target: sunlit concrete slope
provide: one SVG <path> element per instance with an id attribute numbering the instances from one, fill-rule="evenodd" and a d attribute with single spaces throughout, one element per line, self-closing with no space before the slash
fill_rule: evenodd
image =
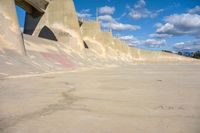
<path id="1" fill-rule="evenodd" d="M 84 41 L 88 46 L 90 51 L 92 51 L 100 56 L 105 57 L 105 47 L 99 42 L 98 41 L 99 37 L 101 33 L 101 28 L 99 23 L 95 21 L 86 21 L 82 22 L 82 24 L 80 28 L 81 30 L 82 37 Z"/>
<path id="2" fill-rule="evenodd" d="M 113 36 L 111 31 L 107 32 L 103 32 L 98 21 L 86 21 L 80 22 L 77 17 L 74 5 L 73 0 L 41 0 L 41 3 L 38 3 L 39 0 L 34 1 L 30 0 L 24 0 L 18 5 L 28 4 L 27 7 L 23 7 L 27 13 L 26 16 L 24 34 L 21 33 L 17 19 L 15 4 L 14 0 L 1 0 L 0 3 L 0 56 L 0 63 L 1 67 L 0 74 L 5 72 L 10 73 L 24 73 L 45 72 L 61 70 L 71 69 L 83 66 L 88 67 L 97 66 L 101 67 L 107 65 L 125 65 L 135 63 L 151 63 L 155 62 L 160 63 L 167 62 L 165 63 L 176 62 L 197 62 L 196 60 L 164 52 L 154 52 L 140 49 L 129 46 L 118 38 Z M 21 1 L 15 0 L 19 3 Z"/>
<path id="3" fill-rule="evenodd" d="M 152 62 L 150 63 L 157 62 L 164 62 L 168 63 L 169 62 L 194 61 L 193 59 L 169 53 L 161 52 L 149 51 L 132 47 L 129 46 L 129 45 L 122 41 L 118 38 L 112 36 L 112 32 L 102 32 L 100 26 L 100 24 L 96 21 L 84 21 L 81 26 L 81 31 L 83 39 L 89 47 L 90 52 L 91 51 L 95 51 L 98 55 L 95 56 L 99 56 L 100 55 L 108 59 L 119 60 L 121 60 L 126 61 L 130 63 L 134 63 L 143 62 L 141 63 L 147 62 L 145 63 Z"/>
<path id="4" fill-rule="evenodd" d="M 145 63 L 152 62 L 164 62 L 168 63 L 173 62 L 190 62 L 197 61 L 197 60 L 190 58 L 185 57 L 174 54 L 158 51 L 150 51 L 137 48 L 131 47 L 130 49 L 133 60 L 137 62 L 141 62 Z"/>
<path id="5" fill-rule="evenodd" d="M 84 21 L 81 26 L 81 31 L 83 39 L 88 45 L 89 46 L 89 50 L 94 51 L 99 54 L 95 56 L 101 55 L 104 58 L 114 60 L 121 60 L 125 59 L 121 56 L 123 54 L 121 53 L 126 54 L 122 52 L 121 43 L 122 42 L 118 39 L 115 39 L 112 34 L 112 32 L 105 32 L 101 31 L 101 28 L 99 22 L 95 21 Z M 118 45 L 119 47 L 116 46 Z M 126 58 L 125 60 L 127 60 Z M 116 41 L 117 40 L 119 41 Z"/>
<path id="6" fill-rule="evenodd" d="M 132 63 L 133 59 L 132 61 L 132 56 L 130 52 L 130 48 L 127 44 L 123 42 L 118 38 L 114 38 L 114 48 L 118 53 L 119 58 L 122 58 L 124 60 L 131 61 Z"/>
<path id="7" fill-rule="evenodd" d="M 14 52 L 10 52 L 9 54 L 1 54 L 0 57 L 1 62 L 0 63 L 0 75 L 4 75 L 5 76 L 15 74 L 32 74 L 37 73 L 52 72 L 64 70 L 70 70 L 74 69 L 83 65 L 83 58 L 80 56 L 75 52 L 73 52 L 73 50 L 66 47 L 61 43 L 49 40 L 31 36 L 29 35 L 24 35 L 24 44 L 26 48 L 26 56 L 22 56 Z M 87 63 L 84 64 L 87 65 Z M 3 74 L 6 73 L 6 75 Z"/>
<path id="8" fill-rule="evenodd" d="M 2 53 L 9 52 L 16 52 L 24 55 L 25 53 L 22 36 L 22 34 L 21 34 L 18 22 L 15 7 L 15 2 L 12 0 L 0 0 L 0 52 L 4 52 Z"/>

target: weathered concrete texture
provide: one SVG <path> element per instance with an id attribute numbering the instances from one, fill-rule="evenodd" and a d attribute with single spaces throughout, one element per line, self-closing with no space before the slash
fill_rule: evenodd
<path id="1" fill-rule="evenodd" d="M 132 47 L 130 48 L 131 54 L 132 56 L 134 61 L 139 62 L 147 63 L 150 62 L 164 62 L 168 63 L 173 62 L 179 63 L 177 62 L 194 62 L 198 61 L 194 59 L 181 56 L 174 54 L 164 52 L 156 51 L 149 51 L 145 50 Z"/>
<path id="2" fill-rule="evenodd" d="M 9 63 L 1 65 L 6 69 L 11 67 L 6 66 L 12 64 L 12 69 L 16 64 L 16 67 L 23 66 L 27 66 L 27 68 L 42 70 L 61 70 L 71 68 L 72 65 L 79 66 L 101 66 L 106 64 L 119 65 L 130 63 L 144 62 L 167 62 L 186 61 L 192 62 L 192 59 L 162 52 L 152 52 L 130 47 L 119 39 L 112 36 L 112 32 L 102 32 L 99 22 L 88 21 L 84 21 L 80 26 L 77 17 L 74 5 L 73 0 L 35 0 L 37 1 L 29 0 L 16 0 L 16 1 L 26 5 L 25 7 L 22 6 L 27 12 L 24 32 L 31 36 L 25 35 L 24 39 L 26 48 L 28 55 L 26 59 L 18 56 L 12 51 L 16 51 L 19 53 L 25 53 L 22 37 L 17 20 L 14 0 L 2 1 L 0 5 L 0 11 L 1 19 L 0 24 L 1 32 L 0 30 L 1 56 L 2 60 Z M 11 55 L 1 53 L 5 51 Z M 14 60 L 8 61 L 11 57 Z M 25 67 L 20 70 L 26 69 Z"/>
<path id="3" fill-rule="evenodd" d="M 30 75 L 12 76 L 0 79 L 0 111 L 0 132 L 3 133 L 200 133 L 200 91 L 199 87 L 200 65 L 189 64 L 191 65 L 137 65 L 122 67 L 98 69 L 92 69 L 84 71 L 78 70 L 74 72 L 65 72 L 59 73 Z"/>
<path id="4" fill-rule="evenodd" d="M 92 52 L 88 52 L 88 51 L 84 53 L 78 52 L 60 42 L 53 41 L 28 35 L 24 35 L 24 43 L 26 48 L 27 56 L 21 56 L 17 54 L 11 50 L 5 50 L 8 52 L 3 54 L 1 52 L 0 57 L 0 78 L 6 76 L 11 75 L 28 74 L 33 74 L 59 71 L 68 70 L 72 70 L 76 69 L 80 67 L 103 67 L 113 65 L 123 65 L 124 63 L 120 61 L 112 62 L 114 61 L 104 58 L 103 60 L 101 56 L 98 56 L 98 53 Z"/>
<path id="5" fill-rule="evenodd" d="M 0 0 L 0 48 L 1 52 L 5 52 L 6 49 L 8 49 L 21 54 L 24 55 L 25 53 L 25 51 L 23 43 L 22 35 L 20 31 L 20 30 L 16 13 L 15 3 L 14 0 Z"/>
<path id="6" fill-rule="evenodd" d="M 145 63 L 152 62 L 150 63 L 157 62 L 166 62 L 190 61 L 194 61 L 193 59 L 180 56 L 173 54 L 162 52 L 156 52 L 144 50 L 132 47 L 129 47 L 126 43 L 121 41 L 119 38 L 115 38 L 112 36 L 112 32 L 102 32 L 100 28 L 100 24 L 96 21 L 84 21 L 81 27 L 81 32 L 84 40 L 89 46 L 89 50 L 91 51 L 95 51 L 96 53 L 100 53 L 101 56 L 105 58 L 116 60 L 122 60 L 131 63 L 136 62 L 134 63 L 143 62 L 141 63 L 147 62 Z M 100 55 L 98 54 L 99 55 L 94 55 L 96 56 Z"/>
<path id="7" fill-rule="evenodd" d="M 131 53 L 130 49 L 129 51 L 130 47 L 126 44 L 124 43 L 118 38 L 114 38 L 115 47 L 114 48 L 118 53 L 119 58 L 123 58 L 121 59 L 126 60 L 132 62 L 133 61 Z"/>
<path id="8" fill-rule="evenodd" d="M 115 45 L 112 34 L 112 32 L 101 32 L 99 38 L 96 39 L 101 43 L 102 43 L 105 48 L 105 50 L 107 58 L 112 58 L 117 60 L 118 56 L 117 58 L 117 52 L 115 48 L 114 50 L 114 45 Z"/>
<path id="9" fill-rule="evenodd" d="M 101 28 L 99 23 L 95 21 L 84 21 L 81 26 L 81 28 L 80 26 L 81 32 L 83 39 L 89 47 L 89 50 L 94 52 L 95 53 L 100 56 L 105 57 L 105 48 L 102 43 L 98 42 L 98 39 L 101 33 Z"/>
<path id="10" fill-rule="evenodd" d="M 26 52 L 27 52 L 26 56 L 21 56 L 10 50 L 7 50 L 7 53 L 1 54 L 0 55 L 0 61 L 1 59 L 0 66 L 0 77 L 3 76 L 11 75 L 28 74 L 32 74 L 48 72 L 52 72 L 66 70 L 71 70 L 81 66 L 81 65 L 83 65 L 78 62 L 83 62 L 83 60 L 77 53 L 73 52 L 74 51 L 63 46 L 63 44 L 57 42 L 28 35 L 24 35 L 24 43 L 26 47 Z"/>
<path id="11" fill-rule="evenodd" d="M 84 41 L 86 41 L 89 46 L 89 50 L 93 51 L 99 54 L 94 56 L 96 56 L 100 55 L 103 58 L 108 59 L 117 60 L 117 57 L 118 58 L 116 49 L 114 49 L 115 43 L 114 45 L 114 40 L 112 34 L 112 32 L 102 32 L 101 29 L 99 22 L 95 21 L 84 21 L 81 27 L 81 31 Z"/>
<path id="12" fill-rule="evenodd" d="M 27 13 L 26 20 L 25 29 L 25 33 L 31 34 L 34 36 L 39 36 L 41 32 L 41 30 L 44 30 L 44 34 L 46 32 L 46 36 L 48 36 L 49 32 L 52 32 L 55 36 L 58 41 L 63 43 L 68 46 L 73 48 L 79 51 L 83 49 L 84 45 L 83 44 L 82 38 L 80 33 L 80 29 L 74 5 L 73 0 L 51 0 L 46 10 L 44 15 L 35 18 L 28 14 Z"/>

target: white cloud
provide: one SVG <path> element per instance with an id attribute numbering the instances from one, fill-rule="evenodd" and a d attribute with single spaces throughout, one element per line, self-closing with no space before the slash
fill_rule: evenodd
<path id="1" fill-rule="evenodd" d="M 160 13 L 165 10 L 162 9 L 158 10 L 153 12 L 153 11 L 148 10 L 146 7 L 146 2 L 144 0 L 140 0 L 134 5 L 132 6 L 134 7 L 132 7 L 128 5 L 127 8 L 129 9 L 129 13 L 128 13 L 131 18 L 135 19 L 148 18 L 148 17 L 153 18 L 157 17 L 159 14 Z"/>
<path id="2" fill-rule="evenodd" d="M 138 39 L 132 35 L 128 35 L 130 36 L 121 36 L 120 39 L 125 42 L 131 46 L 138 46 L 142 44 L 142 41 Z"/>
<path id="3" fill-rule="evenodd" d="M 191 52 L 195 52 L 200 50 L 200 40 L 196 40 L 194 41 L 180 42 L 179 42 L 175 44 L 174 45 L 174 49 L 178 51 L 184 51 Z"/>
<path id="4" fill-rule="evenodd" d="M 131 35 L 127 35 L 129 36 L 122 36 L 119 38 L 125 41 L 128 41 L 137 40 L 137 38 Z"/>
<path id="5" fill-rule="evenodd" d="M 165 33 L 163 32 L 169 31 L 169 33 L 171 29 L 172 31 L 174 29 L 174 25 L 169 23 L 166 23 L 166 24 L 159 27 L 156 32 L 161 33 Z"/>
<path id="6" fill-rule="evenodd" d="M 112 16 L 108 15 L 102 15 L 104 16 L 100 16 L 98 17 L 99 21 L 112 22 L 116 21 L 115 20 Z"/>
<path id="7" fill-rule="evenodd" d="M 128 24 L 121 23 L 115 20 L 112 16 L 108 15 L 101 15 L 103 16 L 99 16 L 98 18 L 102 26 L 102 28 L 107 29 L 112 29 L 117 31 L 130 30 L 137 30 L 141 28 L 140 26 Z"/>
<path id="8" fill-rule="evenodd" d="M 162 39 L 162 40 L 148 39 L 146 40 L 145 40 L 144 44 L 148 46 L 149 45 L 151 47 L 158 47 L 166 45 L 166 40 Z"/>
<path id="9" fill-rule="evenodd" d="M 175 14 L 170 16 L 169 16 L 165 18 L 165 21 L 175 25 L 181 25 L 179 26 L 190 27 L 188 28 L 193 27 L 200 27 L 200 15 L 194 14 Z"/>
<path id="10" fill-rule="evenodd" d="M 134 6 L 134 8 L 137 8 L 135 9 L 140 8 L 144 8 L 146 6 L 146 2 L 144 0 L 141 0 L 137 1 L 137 2 Z"/>
<path id="11" fill-rule="evenodd" d="M 77 12 L 77 14 L 78 18 L 83 19 L 90 19 L 92 16 L 91 12 L 90 14 L 90 9 L 83 9 L 85 10 L 81 10 L 81 12 Z"/>
<path id="12" fill-rule="evenodd" d="M 163 36 L 169 37 L 173 36 L 188 35 L 193 36 L 199 38 L 200 36 L 200 15 L 196 14 L 191 14 L 185 13 L 187 14 L 175 14 L 168 16 L 164 19 L 165 23 L 166 24 L 157 24 L 157 27 L 156 34 L 150 36 Z"/>
<path id="13" fill-rule="evenodd" d="M 197 6 L 193 8 L 189 10 L 188 9 L 188 13 L 193 14 L 200 13 L 200 6 Z"/>
<path id="14" fill-rule="evenodd" d="M 121 23 L 114 21 L 116 22 L 105 23 L 103 22 L 101 23 L 102 27 L 106 29 L 110 29 L 111 28 L 113 30 L 119 31 L 128 30 L 136 30 L 140 29 L 140 27 L 135 25 L 125 24 Z"/>
<path id="15" fill-rule="evenodd" d="M 168 38 L 172 37 L 172 35 L 166 34 L 160 34 L 154 33 L 156 34 L 150 34 L 149 37 L 154 38 Z"/>
<path id="16" fill-rule="evenodd" d="M 137 38 L 131 35 L 132 36 L 121 36 L 120 38 L 121 40 L 126 42 L 127 43 L 132 46 L 137 46 L 135 47 L 139 46 L 152 47 L 150 48 L 160 47 L 166 45 L 166 40 L 162 39 L 162 40 L 151 39 L 143 40 Z"/>
<path id="17" fill-rule="evenodd" d="M 99 8 L 99 13 L 102 14 L 114 14 L 115 10 L 115 7 L 104 6 L 104 7 Z"/>
<path id="18" fill-rule="evenodd" d="M 113 23 L 111 24 L 111 28 L 114 30 L 137 30 L 141 28 L 138 26 L 127 24 L 120 23 L 116 22 L 118 23 Z"/>

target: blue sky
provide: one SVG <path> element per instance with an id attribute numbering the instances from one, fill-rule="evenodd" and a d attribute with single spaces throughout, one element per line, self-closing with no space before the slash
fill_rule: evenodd
<path id="1" fill-rule="evenodd" d="M 160 50 L 183 51 L 195 51 L 200 50 L 200 0 L 95 0 L 91 1 L 79 0 L 74 0 L 76 8 L 79 18 L 84 19 L 95 19 L 96 15 L 96 11 L 98 8 L 98 16 L 103 30 L 108 30 L 111 28 L 113 31 L 114 36 L 120 37 L 124 41 L 128 43 L 133 46 L 150 50 Z M 20 26 L 23 27 L 24 21 L 24 12 L 19 8 L 17 8 L 18 15 L 20 19 Z"/>

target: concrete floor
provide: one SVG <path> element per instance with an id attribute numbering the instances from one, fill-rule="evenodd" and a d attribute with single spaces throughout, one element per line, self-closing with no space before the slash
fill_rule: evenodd
<path id="1" fill-rule="evenodd" d="M 0 79 L 0 133 L 200 133 L 200 84 L 199 80 L 200 76 L 200 65 L 135 65 L 131 66 L 100 69 L 80 70 L 72 72 L 66 72 L 46 74 L 13 76 Z"/>

